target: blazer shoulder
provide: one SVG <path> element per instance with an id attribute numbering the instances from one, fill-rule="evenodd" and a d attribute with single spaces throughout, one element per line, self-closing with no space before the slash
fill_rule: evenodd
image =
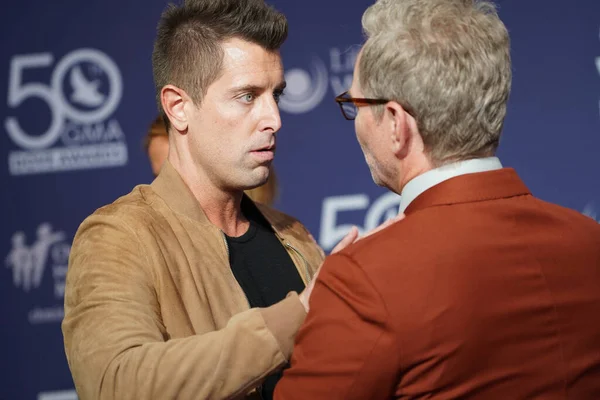
<path id="1" fill-rule="evenodd" d="M 408 216 L 377 232 L 362 238 L 346 248 L 341 252 L 356 260 L 373 258 L 380 258 L 391 250 L 396 251 L 399 246 L 405 249 L 410 249 L 412 243 L 421 241 L 429 228 L 431 228 L 433 222 L 428 216 L 426 212 Z"/>
<path id="2" fill-rule="evenodd" d="M 592 234 L 600 235 L 600 221 L 596 221 L 596 220 L 575 210 L 542 200 L 535 198 L 536 202 L 539 208 L 555 218 L 564 221 L 570 227 L 572 231 L 580 231 L 585 234 L 593 233 Z"/>

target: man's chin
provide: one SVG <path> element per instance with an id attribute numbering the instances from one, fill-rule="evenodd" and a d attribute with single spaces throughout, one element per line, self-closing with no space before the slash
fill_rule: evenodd
<path id="1" fill-rule="evenodd" d="M 386 187 L 385 183 L 379 179 L 379 178 L 372 174 L 372 179 L 374 183 L 378 186 L 382 187 Z"/>
<path id="2" fill-rule="evenodd" d="M 262 186 L 263 185 L 268 181 L 266 180 L 264 180 L 257 184 L 253 184 L 246 186 L 244 190 L 252 190 Z"/>
<path id="3" fill-rule="evenodd" d="M 373 182 L 378 186 L 381 187 L 394 191 L 394 190 L 389 184 L 387 180 L 382 179 L 380 175 L 375 173 L 371 170 L 371 174 Z"/>
<path id="4" fill-rule="evenodd" d="M 383 182 L 380 178 L 378 174 L 375 172 L 374 168 L 372 168 L 370 164 L 368 164 L 372 179 L 374 183 L 378 186 L 384 186 Z"/>
<path id="5" fill-rule="evenodd" d="M 254 179 L 250 181 L 246 182 L 245 189 L 243 190 L 249 190 L 254 189 L 263 185 L 267 182 L 270 174 L 270 171 L 268 167 L 267 167 L 265 171 L 258 171 L 255 169 L 252 174 Z M 258 173 L 261 172 L 263 173 Z"/>

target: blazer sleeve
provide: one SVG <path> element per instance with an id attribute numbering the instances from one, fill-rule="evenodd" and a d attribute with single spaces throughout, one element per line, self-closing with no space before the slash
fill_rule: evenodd
<path id="1" fill-rule="evenodd" d="M 327 258 L 317 279 L 310 301 L 310 311 L 297 336 L 290 368 L 284 374 L 275 391 L 275 400 L 342 400 L 387 399 L 393 394 L 399 372 L 399 354 L 394 335 L 389 325 L 389 316 L 381 297 L 365 272 L 353 259 L 341 252 Z"/>
<path id="2" fill-rule="evenodd" d="M 290 354 L 295 334 L 305 316 L 304 309 L 298 299 L 291 296 L 268 308 L 248 310 L 233 317 L 222 330 L 170 341 L 162 321 L 152 273 L 145 260 L 143 248 L 134 230 L 113 215 L 94 215 L 86 220 L 79 229 L 73 244 L 67 277 L 65 299 L 65 318 L 62 326 L 66 354 L 79 397 L 84 400 L 107 399 L 137 400 L 142 399 L 226 399 L 243 395 L 260 384 L 264 377 L 285 364 Z"/>

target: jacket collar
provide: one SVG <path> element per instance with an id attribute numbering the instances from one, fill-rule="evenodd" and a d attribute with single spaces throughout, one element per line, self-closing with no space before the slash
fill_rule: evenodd
<path id="1" fill-rule="evenodd" d="M 158 176 L 150 185 L 156 194 L 163 199 L 168 206 L 175 212 L 183 215 L 198 222 L 202 225 L 210 226 L 216 228 L 210 221 L 191 191 L 178 172 L 168 160 L 166 160 Z M 288 228 L 289 222 L 275 213 L 269 212 L 269 208 L 265 206 L 256 204 L 245 194 L 242 200 L 242 208 L 257 207 L 259 211 L 267 220 L 272 225 L 276 232 L 280 232 L 284 231 Z"/>
<path id="2" fill-rule="evenodd" d="M 504 168 L 498 170 L 468 174 L 452 178 L 430 188 L 417 197 L 408 207 L 405 212 L 407 215 L 429 207 L 476 202 L 490 200 L 499 199 L 531 194 L 527 187 L 518 176 L 515 170 L 511 168 Z"/>
<path id="3" fill-rule="evenodd" d="M 213 225 L 206 216 L 198 201 L 180 175 L 170 162 L 166 160 L 159 174 L 154 181 L 150 185 L 155 193 L 164 200 L 167 205 L 175 212 L 183 215 L 198 222 L 203 225 Z"/>

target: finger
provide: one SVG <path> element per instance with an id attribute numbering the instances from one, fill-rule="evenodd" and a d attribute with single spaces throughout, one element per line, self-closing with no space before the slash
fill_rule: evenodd
<path id="1" fill-rule="evenodd" d="M 332 254 L 336 253 L 340 251 L 349 245 L 355 242 L 358 237 L 359 233 L 357 226 L 353 226 L 346 236 L 336 245 L 332 251 Z"/>
<path id="2" fill-rule="evenodd" d="M 402 214 L 399 214 L 395 217 L 391 219 L 386 221 L 377 227 L 367 233 L 361 237 L 361 239 L 369 236 L 384 229 L 397 222 L 405 218 L 405 213 L 400 213 Z"/>

